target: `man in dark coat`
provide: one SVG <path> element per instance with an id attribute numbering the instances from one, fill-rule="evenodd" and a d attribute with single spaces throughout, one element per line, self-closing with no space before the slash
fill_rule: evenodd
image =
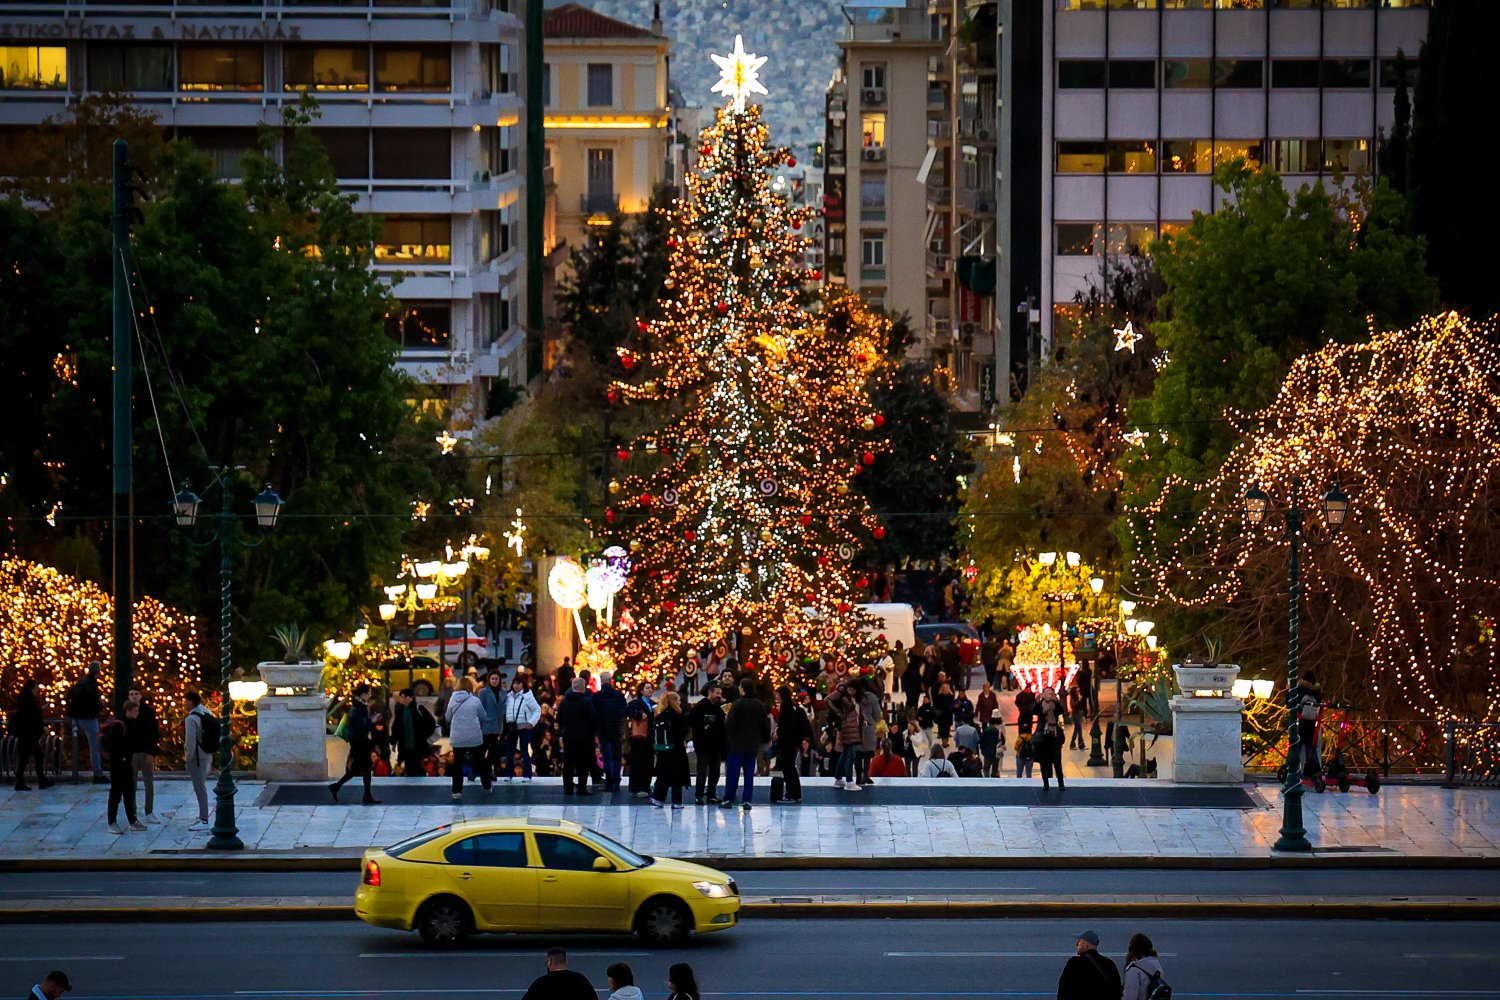
<path id="1" fill-rule="evenodd" d="M 582 678 L 575 678 L 568 692 L 563 698 L 556 712 L 558 730 L 563 744 L 563 790 L 565 795 L 575 795 L 575 778 L 578 794 L 589 795 L 588 778 L 595 760 L 595 741 L 599 731 L 599 718 L 592 699 L 586 689 L 587 682 Z"/>
<path id="2" fill-rule="evenodd" d="M 722 689 L 716 684 L 710 684 L 704 697 L 695 704 L 687 716 L 692 730 L 697 765 L 695 799 L 697 803 L 720 803 L 717 788 L 725 752 L 725 714 Z"/>
<path id="3" fill-rule="evenodd" d="M 328 786 L 335 803 L 343 786 L 357 774 L 362 778 L 363 792 L 362 803 L 368 805 L 380 803 L 372 796 L 371 783 L 373 764 L 371 756 L 374 749 L 374 727 L 368 707 L 371 685 L 362 681 L 354 689 L 346 724 L 346 728 L 349 750 L 345 773 L 338 781 Z"/>
<path id="4" fill-rule="evenodd" d="M 1114 961 L 1100 954 L 1097 949 L 1099 942 L 1098 934 L 1090 929 L 1078 934 L 1075 945 L 1076 954 L 1068 960 L 1060 977 L 1056 1000 L 1115 1000 L 1122 995 L 1123 987 L 1119 971 Z"/>
<path id="5" fill-rule="evenodd" d="M 597 994 L 589 980 L 582 974 L 567 968 L 567 956 L 564 948 L 555 947 L 548 950 L 545 961 L 547 972 L 532 983 L 521 1000 L 597 1000 Z"/>
<path id="6" fill-rule="evenodd" d="M 745 811 L 751 808 L 753 792 L 753 780 L 761 749 L 770 742 L 771 728 L 769 711 L 761 701 L 754 697 L 752 683 L 747 680 L 742 682 L 739 695 L 726 713 L 725 732 L 727 759 L 727 771 L 725 795 L 720 808 L 731 808 L 735 805 L 741 776 L 743 774 L 743 799 L 740 804 Z"/>
<path id="7" fill-rule="evenodd" d="M 618 791 L 621 783 L 622 743 L 627 705 L 624 694 L 613 684 L 613 674 L 605 673 L 601 677 L 601 688 L 593 698 L 599 724 L 599 744 L 604 769 L 606 790 L 610 792 Z"/>

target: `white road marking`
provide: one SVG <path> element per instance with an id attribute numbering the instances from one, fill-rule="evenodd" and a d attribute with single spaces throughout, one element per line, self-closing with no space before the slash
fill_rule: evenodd
<path id="1" fill-rule="evenodd" d="M 1017 951 L 1009 952 L 987 951 L 965 951 L 963 952 L 885 952 L 883 957 L 914 958 L 1071 958 L 1075 953 L 1071 951 Z M 1177 953 L 1169 952 L 1158 952 L 1160 957 L 1177 957 Z"/>
<path id="2" fill-rule="evenodd" d="M 0 956 L 0 962 L 34 962 L 40 964 L 74 962 L 101 961 L 124 961 L 126 956 L 112 955 L 66 955 L 62 956 Z"/>
<path id="3" fill-rule="evenodd" d="M 433 958 L 451 959 L 464 958 L 509 958 L 514 956 L 504 952 L 401 952 L 360 953 L 358 957 L 362 959 L 392 959 Z M 568 949 L 568 956 L 573 957 L 608 957 L 612 956 L 635 957 L 648 957 L 656 953 L 643 951 L 632 952 L 624 951 L 589 951 Z"/>

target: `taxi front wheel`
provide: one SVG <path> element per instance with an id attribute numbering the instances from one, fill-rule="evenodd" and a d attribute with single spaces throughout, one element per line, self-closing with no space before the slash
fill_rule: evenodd
<path id="1" fill-rule="evenodd" d="M 690 910 L 681 901 L 668 897 L 658 897 L 647 901 L 638 913 L 636 920 L 636 932 L 649 944 L 658 947 L 670 947 L 680 945 L 686 941 L 693 927 L 693 918 Z"/>
<path id="2" fill-rule="evenodd" d="M 472 932 L 472 916 L 466 905 L 452 897 L 440 897 L 426 902 L 419 911 L 416 922 L 418 932 L 427 945 L 437 948 L 452 948 L 463 942 Z"/>

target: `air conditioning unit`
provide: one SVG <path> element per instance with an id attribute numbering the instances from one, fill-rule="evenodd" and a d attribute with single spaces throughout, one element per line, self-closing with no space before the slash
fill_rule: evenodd
<path id="1" fill-rule="evenodd" d="M 884 147 L 867 147 L 862 150 L 862 159 L 867 162 L 882 162 L 885 158 L 885 151 Z"/>
<path id="2" fill-rule="evenodd" d="M 886 100 L 886 93 L 884 88 L 874 87 L 869 87 L 862 90 L 862 102 L 866 105 L 873 105 L 884 104 Z"/>
<path id="3" fill-rule="evenodd" d="M 992 135 L 989 129 L 982 128 L 977 131 L 978 138 L 982 140 L 991 140 Z"/>
<path id="4" fill-rule="evenodd" d="M 987 200 L 980 199 L 975 201 L 975 209 L 976 213 L 987 214 L 993 211 L 993 204 Z"/>

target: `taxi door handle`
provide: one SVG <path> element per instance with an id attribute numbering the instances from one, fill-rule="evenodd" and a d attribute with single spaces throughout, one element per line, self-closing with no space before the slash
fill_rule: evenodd
<path id="1" fill-rule="evenodd" d="M 542 877 L 542 881 L 547 882 L 557 882 L 557 876 L 547 875 Z"/>
<path id="2" fill-rule="evenodd" d="M 472 877 L 471 873 L 465 872 L 461 873 L 459 877 L 463 880 L 470 880 Z"/>

